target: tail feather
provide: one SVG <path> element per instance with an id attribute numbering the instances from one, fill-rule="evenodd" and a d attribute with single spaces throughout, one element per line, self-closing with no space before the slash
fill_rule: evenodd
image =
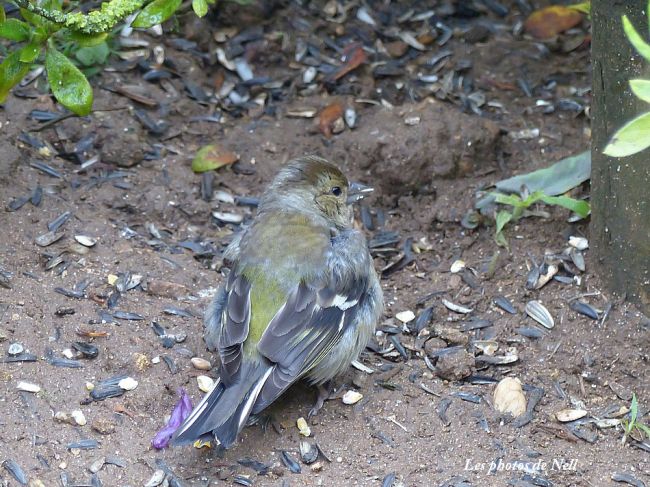
<path id="1" fill-rule="evenodd" d="M 245 425 L 262 387 L 274 368 L 270 366 L 243 364 L 239 380 L 227 385 L 219 379 L 212 388 L 199 403 L 177 431 L 172 440 L 173 445 L 192 444 L 195 440 L 213 436 L 223 448 L 229 448 L 235 441 L 238 434 Z"/>

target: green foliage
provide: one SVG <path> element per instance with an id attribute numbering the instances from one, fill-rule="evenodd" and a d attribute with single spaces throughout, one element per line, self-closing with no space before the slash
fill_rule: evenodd
<path id="1" fill-rule="evenodd" d="M 523 199 L 518 195 L 512 194 L 508 195 L 501 193 L 492 193 L 496 203 L 511 206 L 511 210 L 500 210 L 496 216 L 496 223 L 495 240 L 497 244 L 504 247 L 508 247 L 507 240 L 503 232 L 505 225 L 512 221 L 516 221 L 523 217 L 529 215 L 525 212 L 534 204 L 540 202 L 550 205 L 559 206 L 570 210 L 583 218 L 587 217 L 590 212 L 590 205 L 586 201 L 578 200 L 565 196 L 550 196 L 541 191 L 536 191 Z"/>
<path id="2" fill-rule="evenodd" d="M 626 443 L 627 437 L 635 433 L 639 433 L 642 437 L 645 433 L 646 438 L 650 438 L 650 427 L 643 423 L 638 421 L 638 401 L 635 393 L 633 396 L 629 413 L 629 419 L 625 418 L 621 420 L 621 425 L 623 426 L 624 434 L 622 438 L 622 443 Z"/>
<path id="3" fill-rule="evenodd" d="M 50 87 L 56 99 L 64 106 L 79 116 L 87 115 L 92 109 L 93 96 L 92 89 L 86 77 L 72 62 L 69 58 L 51 46 L 48 46 L 45 60 L 45 64 Z"/>
<path id="4" fill-rule="evenodd" d="M 182 0 L 154 0 L 147 5 L 138 15 L 132 23 L 132 26 L 138 28 L 148 28 L 161 23 L 165 21 L 171 17 L 180 5 Z"/>
<path id="5" fill-rule="evenodd" d="M 23 19 L 7 18 L 4 9 L 0 7 L 0 37 L 13 42 L 9 47 L 9 53 L 0 65 L 0 103 L 4 102 L 10 90 L 21 80 L 34 64 L 44 64 L 52 93 L 61 104 L 78 115 L 88 114 L 92 107 L 92 90 L 84 72 L 89 74 L 97 71 L 97 66 L 106 63 L 111 53 L 110 44 L 112 29 L 134 12 L 140 11 L 132 25 L 137 28 L 147 28 L 161 23 L 170 18 L 181 6 L 182 0 L 152 0 L 111 0 L 102 3 L 99 9 L 87 13 L 75 12 L 82 4 L 77 0 L 67 3 L 65 12 L 62 0 L 14 0 Z M 193 0 L 192 6 L 198 16 L 204 16 L 216 0 Z M 78 65 L 85 70 L 79 71 Z"/>
<path id="6" fill-rule="evenodd" d="M 623 157 L 635 154 L 650 147 L 650 110 L 628 122 L 615 133 L 603 151 L 604 154 L 613 157 Z M 639 33 L 625 14 L 622 18 L 623 28 L 628 40 L 637 51 L 646 61 L 650 63 L 650 46 Z M 645 102 L 650 103 L 650 80 L 635 79 L 629 81 L 631 91 L 636 97 Z M 650 17 L 650 0 L 646 12 Z"/>

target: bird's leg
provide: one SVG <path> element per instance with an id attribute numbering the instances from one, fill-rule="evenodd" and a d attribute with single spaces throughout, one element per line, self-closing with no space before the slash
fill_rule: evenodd
<path id="1" fill-rule="evenodd" d="M 330 380 L 323 384 L 317 386 L 317 391 L 318 393 L 317 398 L 313 406 L 310 410 L 308 414 L 308 418 L 310 418 L 318 414 L 318 413 L 323 406 L 326 400 L 328 400 L 331 394 L 333 387 L 333 381 Z"/>

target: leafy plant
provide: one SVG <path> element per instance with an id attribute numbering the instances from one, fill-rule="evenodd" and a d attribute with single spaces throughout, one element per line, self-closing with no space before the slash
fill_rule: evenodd
<path id="1" fill-rule="evenodd" d="M 4 102 L 10 91 L 29 71 L 33 64 L 44 64 L 50 88 L 57 101 L 74 113 L 81 116 L 86 115 L 92 110 L 93 92 L 86 76 L 78 67 L 89 68 L 105 63 L 110 53 L 108 42 L 112 29 L 133 13 L 139 11 L 131 26 L 138 28 L 146 28 L 162 23 L 171 17 L 179 8 L 182 0 L 154 0 L 145 4 L 145 0 L 112 0 L 102 3 L 100 9 L 86 13 L 72 12 L 81 5 L 76 2 L 68 3 L 65 11 L 62 0 L 15 0 L 22 18 L 6 18 L 4 7 L 0 7 L 0 37 L 11 41 L 9 52 L 0 65 L 0 103 Z M 205 16 L 209 5 L 215 4 L 216 0 L 193 0 L 193 8 L 198 16 Z"/>
<path id="2" fill-rule="evenodd" d="M 536 191 L 524 198 L 516 194 L 490 193 L 495 199 L 495 203 L 511 206 L 512 210 L 501 210 L 496 213 L 496 225 L 495 240 L 497 244 L 504 247 L 508 248 L 508 243 L 503 231 L 506 224 L 512 221 L 516 221 L 525 216 L 536 214 L 528 212 L 529 208 L 536 203 L 541 202 L 550 205 L 559 206 L 571 210 L 583 218 L 589 215 L 590 211 L 590 206 L 588 202 L 582 200 L 578 200 L 567 196 L 550 196 L 542 191 Z"/>
<path id="3" fill-rule="evenodd" d="M 615 133 L 603 152 L 607 155 L 614 157 L 625 157 L 639 152 L 650 146 L 650 110 L 628 122 Z M 624 31 L 629 41 L 636 50 L 646 61 L 650 62 L 650 45 L 646 42 L 633 25 L 626 15 L 622 15 L 622 22 Z M 650 80 L 634 79 L 629 81 L 631 91 L 638 99 L 650 104 Z M 646 12 L 650 17 L 650 0 Z"/>
<path id="4" fill-rule="evenodd" d="M 630 435 L 636 432 L 638 432 L 642 437 L 644 433 L 650 439 L 650 427 L 645 424 L 638 421 L 638 401 L 636 396 L 634 393 L 632 400 L 629 413 L 629 419 L 625 418 L 621 420 L 621 425 L 623 426 L 624 434 L 621 440 L 621 443 L 625 443 Z"/>

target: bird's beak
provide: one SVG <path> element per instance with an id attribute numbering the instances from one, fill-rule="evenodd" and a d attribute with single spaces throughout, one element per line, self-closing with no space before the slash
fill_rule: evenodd
<path id="1" fill-rule="evenodd" d="M 369 194 L 374 191 L 374 188 L 357 182 L 351 182 L 349 186 L 348 194 L 347 199 L 347 204 L 353 204 L 359 201 Z"/>

